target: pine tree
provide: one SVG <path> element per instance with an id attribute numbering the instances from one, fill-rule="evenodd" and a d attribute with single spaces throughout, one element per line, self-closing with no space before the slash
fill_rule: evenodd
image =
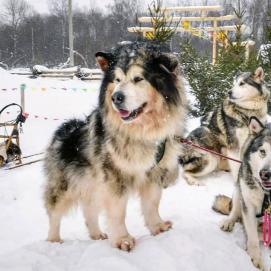
<path id="1" fill-rule="evenodd" d="M 149 33 L 147 34 L 147 38 L 153 40 L 161 42 L 169 42 L 176 32 L 176 29 L 179 24 L 179 22 L 173 23 L 173 16 L 168 16 L 164 7 L 163 9 L 163 1 L 161 0 L 154 0 L 148 7 L 149 15 L 151 18 L 151 24 L 153 29 L 154 29 L 153 33 Z"/>
<path id="2" fill-rule="evenodd" d="M 235 39 L 231 40 L 227 37 L 229 46 L 220 48 L 218 59 L 216 64 L 212 65 L 207 56 L 202 56 L 194 49 L 189 41 L 185 41 L 181 46 L 181 52 L 180 59 L 183 64 L 184 70 L 188 80 L 192 89 L 191 91 L 196 99 L 196 110 L 190 113 L 196 116 L 202 116 L 210 111 L 224 99 L 231 87 L 235 76 L 238 72 L 247 71 L 253 72 L 256 68 L 262 64 L 256 53 L 251 54 L 249 59 L 245 59 L 245 48 L 242 44 L 242 31 L 243 18 L 245 11 L 239 7 L 233 10 L 237 18 L 236 31 Z M 270 63 L 269 67 L 264 66 L 267 76 L 267 80 L 269 80 Z"/>

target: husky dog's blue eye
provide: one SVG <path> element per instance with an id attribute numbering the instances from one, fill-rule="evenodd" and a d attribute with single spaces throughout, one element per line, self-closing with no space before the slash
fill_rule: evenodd
<path id="1" fill-rule="evenodd" d="M 240 82 L 239 86 L 242 86 L 246 84 L 244 82 Z"/>
<path id="2" fill-rule="evenodd" d="M 266 151 L 264 149 L 260 149 L 260 153 L 261 157 L 265 157 L 266 155 Z"/>
<path id="3" fill-rule="evenodd" d="M 134 82 L 136 83 L 142 81 L 144 79 L 141 77 L 137 76 L 135 77 L 134 78 Z"/>

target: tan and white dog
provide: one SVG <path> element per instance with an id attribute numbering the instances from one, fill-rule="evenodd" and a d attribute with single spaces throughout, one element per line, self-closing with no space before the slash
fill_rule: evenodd
<path id="1" fill-rule="evenodd" d="M 135 192 L 139 194 L 146 225 L 153 235 L 169 230 L 172 226 L 172 222 L 163 220 L 159 214 L 159 204 L 163 188 L 174 183 L 178 175 L 178 158 L 179 150 L 178 145 L 173 139 L 175 135 L 182 135 L 186 110 L 186 102 L 182 78 L 177 58 L 159 45 L 151 43 L 132 43 L 119 46 L 108 53 L 100 52 L 96 54 L 97 61 L 104 72 L 104 76 L 101 86 L 98 106 L 85 121 L 71 120 L 61 125 L 55 133 L 47 151 L 45 162 L 46 183 L 45 192 L 45 204 L 49 219 L 49 227 L 48 240 L 52 242 L 60 242 L 60 227 L 61 219 L 74 204 L 81 204 L 90 236 L 94 239 L 104 239 L 108 236 L 112 245 L 126 251 L 133 249 L 135 241 L 128 231 L 125 224 L 126 206 L 130 194 Z M 108 225 L 108 234 L 103 233 L 100 229 L 98 222 L 99 214 L 105 209 Z"/>

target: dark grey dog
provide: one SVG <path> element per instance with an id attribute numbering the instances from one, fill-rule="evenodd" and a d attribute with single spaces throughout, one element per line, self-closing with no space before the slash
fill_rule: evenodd
<path id="1" fill-rule="evenodd" d="M 206 147 L 239 160 L 240 158 L 240 150 L 248 135 L 248 122 L 251 116 L 255 116 L 264 122 L 267 116 L 267 104 L 269 97 L 269 92 L 264 83 L 264 70 L 260 67 L 253 73 L 241 73 L 234 81 L 233 87 L 229 92 L 228 96 L 215 110 L 211 112 L 202 119 L 201 126 L 189 134 L 188 138 L 196 144 Z M 184 169 L 184 176 L 189 184 L 199 184 L 202 177 L 218 169 L 228 169 L 224 161 L 218 157 L 204 151 L 189 147 L 184 147 L 180 159 Z M 239 167 L 235 162 L 229 162 L 229 168 L 232 172 L 234 179 L 236 180 Z"/>
<path id="2" fill-rule="evenodd" d="M 251 258 L 255 266 L 261 269 L 263 268 L 263 264 L 261 256 L 257 227 L 258 223 L 256 215 L 261 216 L 266 208 L 271 207 L 271 130 L 271 126 L 269 125 L 264 126 L 256 117 L 252 117 L 249 126 L 250 134 L 243 147 L 242 163 L 239 171 L 237 183 L 234 194 L 235 199 L 232 203 L 232 208 L 229 217 L 221 224 L 221 229 L 225 231 L 232 231 L 235 223 L 241 216 L 247 235 L 247 251 Z M 225 206 L 218 207 L 219 197 L 215 200 L 217 201 L 216 208 L 221 209 L 225 209 Z M 224 205 L 230 203 L 230 201 L 224 201 Z"/>

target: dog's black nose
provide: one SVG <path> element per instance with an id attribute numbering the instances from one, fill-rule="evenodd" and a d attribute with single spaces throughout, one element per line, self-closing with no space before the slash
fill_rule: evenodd
<path id="1" fill-rule="evenodd" d="M 231 89 L 228 93 L 228 96 L 231 97 L 232 96 L 232 92 Z"/>
<path id="2" fill-rule="evenodd" d="M 112 101 L 113 101 L 115 105 L 120 105 L 124 102 L 125 98 L 124 94 L 120 91 L 117 92 L 112 95 Z"/>
<path id="3" fill-rule="evenodd" d="M 259 174 L 261 179 L 264 181 L 266 181 L 270 179 L 271 177 L 271 171 L 270 171 L 266 169 L 261 169 L 263 170 L 260 170 Z"/>

